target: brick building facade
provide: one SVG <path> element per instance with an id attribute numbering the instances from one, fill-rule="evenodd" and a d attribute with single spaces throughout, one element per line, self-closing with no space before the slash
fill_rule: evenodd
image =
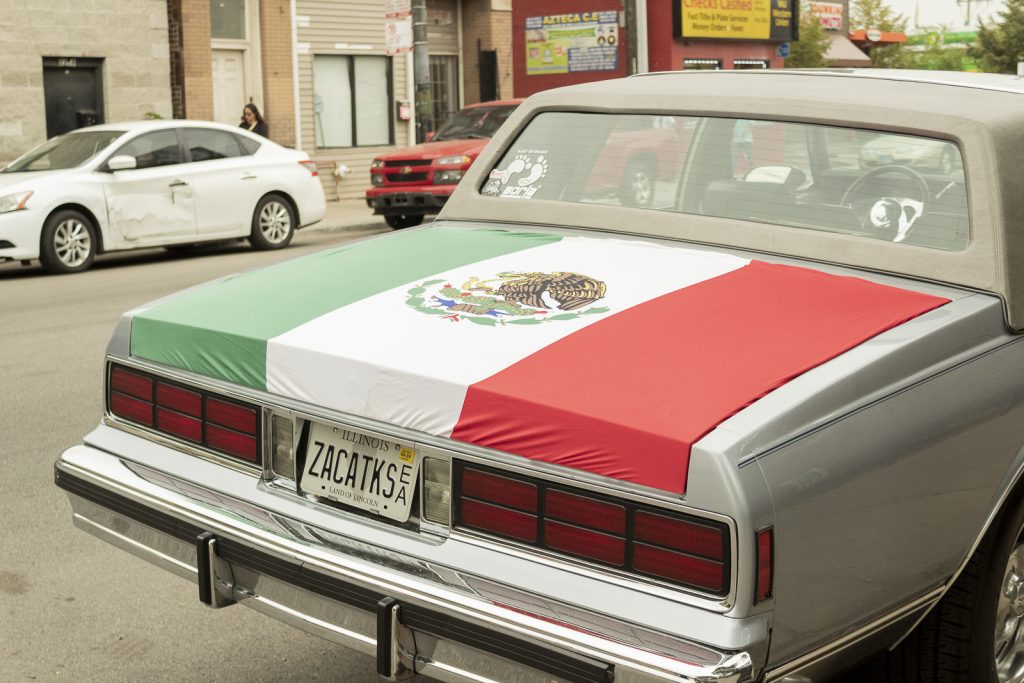
<path id="1" fill-rule="evenodd" d="M 707 3 L 684 0 L 574 0 L 555 4 L 541 0 L 516 0 L 512 18 L 515 96 L 525 96 L 553 87 L 623 76 L 633 72 L 714 69 L 782 68 L 787 44 L 797 33 L 800 0 L 772 0 L 762 3 L 735 3 L 712 10 Z M 627 16 L 632 16 L 636 27 L 628 25 Z M 632 38 L 635 48 L 627 48 Z"/>
<path id="2" fill-rule="evenodd" d="M 18 3 L 0 2 L 0 164 L 9 161 L 53 136 L 91 123 L 140 119 L 150 116 L 170 117 L 172 112 L 166 0 L 94 0 L 86 6 L 65 2 L 59 9 L 49 0 L 24 0 Z"/>
<path id="3" fill-rule="evenodd" d="M 231 0 L 213 3 L 208 0 L 167 0 L 168 9 L 171 63 L 171 82 L 175 117 L 218 121 L 229 124 L 239 124 L 242 107 L 248 103 L 255 104 L 268 122 L 270 139 L 287 146 L 296 146 L 296 133 L 291 0 Z"/>
<path id="4" fill-rule="evenodd" d="M 55 11 L 48 0 L 26 0 L 16 11 L 0 1 L 0 162 L 12 159 L 52 135 L 96 122 L 129 120 L 150 117 L 213 120 L 237 126 L 244 105 L 251 102 L 261 110 L 269 126 L 269 138 L 283 145 L 305 149 L 319 166 L 328 199 L 361 197 L 369 185 L 369 163 L 380 152 L 411 145 L 414 139 L 412 53 L 389 55 L 385 45 L 385 0 L 131 0 L 93 0 L 88 9 Z M 465 104 L 513 97 L 512 0 L 427 0 L 430 61 L 435 128 Z M 48 113 L 57 106 L 59 92 L 46 92 L 51 81 L 64 88 L 76 88 L 76 106 L 61 105 L 62 123 L 48 132 Z"/>
<path id="5" fill-rule="evenodd" d="M 415 142 L 413 64 L 411 52 L 389 55 L 385 42 L 386 20 L 383 0 L 349 0 L 327 4 L 319 0 L 295 0 L 299 144 L 317 162 L 327 199 L 361 198 L 370 184 L 369 167 L 374 157 L 387 151 L 411 145 Z M 427 0 L 428 40 L 435 128 L 465 104 L 512 97 L 511 0 Z"/>

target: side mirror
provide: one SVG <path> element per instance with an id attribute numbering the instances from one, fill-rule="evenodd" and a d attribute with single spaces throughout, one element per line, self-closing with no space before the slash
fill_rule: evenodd
<path id="1" fill-rule="evenodd" d="M 117 155 L 108 160 L 107 167 L 110 171 L 114 171 L 134 169 L 137 167 L 137 162 L 134 157 L 127 155 Z"/>
<path id="2" fill-rule="evenodd" d="M 428 142 L 432 140 L 435 136 L 436 132 L 434 131 L 427 131 L 425 135 L 425 141 Z"/>

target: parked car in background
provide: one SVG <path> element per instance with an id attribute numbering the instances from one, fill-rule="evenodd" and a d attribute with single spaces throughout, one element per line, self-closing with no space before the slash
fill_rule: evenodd
<path id="1" fill-rule="evenodd" d="M 464 174 L 500 126 L 518 106 L 520 100 L 486 102 L 465 107 L 448 120 L 428 141 L 411 147 L 380 155 L 373 160 L 370 171 L 372 187 L 366 191 L 366 201 L 375 214 L 383 215 L 388 225 L 396 229 L 419 225 L 426 215 L 436 214 L 443 206 Z"/>
<path id="2" fill-rule="evenodd" d="M 903 135 L 880 135 L 863 145 L 860 151 L 860 160 L 862 168 L 869 168 L 886 165 L 896 164 L 918 169 L 932 170 L 948 174 L 958 160 L 955 154 L 938 140 L 933 144 L 907 144 Z"/>
<path id="3" fill-rule="evenodd" d="M 174 120 L 109 124 L 83 128 L 47 141 L 0 170 L 0 260 L 39 261 L 52 274 L 87 270 L 98 253 L 161 246 L 178 250 L 203 242 L 246 237 L 257 250 L 287 247 L 296 229 L 322 220 L 326 203 L 315 165 L 304 152 L 287 149 L 258 135 L 216 123 Z"/>
<path id="4" fill-rule="evenodd" d="M 649 74 L 541 92 L 520 105 L 463 178 L 435 222 L 197 287 L 123 315 L 107 349 L 101 424 L 56 461 L 56 483 L 69 494 L 77 526 L 196 584 L 201 601 L 214 608 L 239 603 L 376 658 L 377 672 L 393 681 L 416 672 L 447 681 L 692 682 L 823 681 L 872 657 L 890 681 L 1019 682 L 1024 672 L 1024 314 L 1024 181 L 1017 154 L 1024 144 L 1024 85 L 1014 76 L 923 72 L 767 70 Z M 906 146 L 949 150 L 956 162 L 925 174 L 900 163 L 860 169 L 860 151 L 882 132 Z M 638 203 L 625 161 L 638 142 L 665 137 L 652 197 Z"/>

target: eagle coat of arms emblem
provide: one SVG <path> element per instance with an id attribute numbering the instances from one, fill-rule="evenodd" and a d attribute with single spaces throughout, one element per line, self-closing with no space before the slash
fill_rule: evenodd
<path id="1" fill-rule="evenodd" d="M 442 279 L 429 280 L 415 286 L 407 292 L 406 304 L 423 313 L 438 315 L 453 322 L 465 320 L 488 326 L 511 324 L 540 324 L 551 321 L 575 319 L 583 315 L 604 313 L 611 309 L 593 305 L 605 297 L 607 290 L 605 283 L 590 276 L 572 272 L 502 272 L 490 279 L 470 278 L 459 286 Z"/>

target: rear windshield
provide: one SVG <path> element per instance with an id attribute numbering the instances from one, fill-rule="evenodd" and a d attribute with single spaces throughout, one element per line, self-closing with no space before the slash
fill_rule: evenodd
<path id="1" fill-rule="evenodd" d="M 548 112 L 535 117 L 483 182 L 481 194 L 512 200 L 540 199 L 634 207 L 737 219 L 855 235 L 946 250 L 962 250 L 970 238 L 964 169 L 958 147 L 947 141 L 851 128 L 760 120 L 700 117 Z"/>

